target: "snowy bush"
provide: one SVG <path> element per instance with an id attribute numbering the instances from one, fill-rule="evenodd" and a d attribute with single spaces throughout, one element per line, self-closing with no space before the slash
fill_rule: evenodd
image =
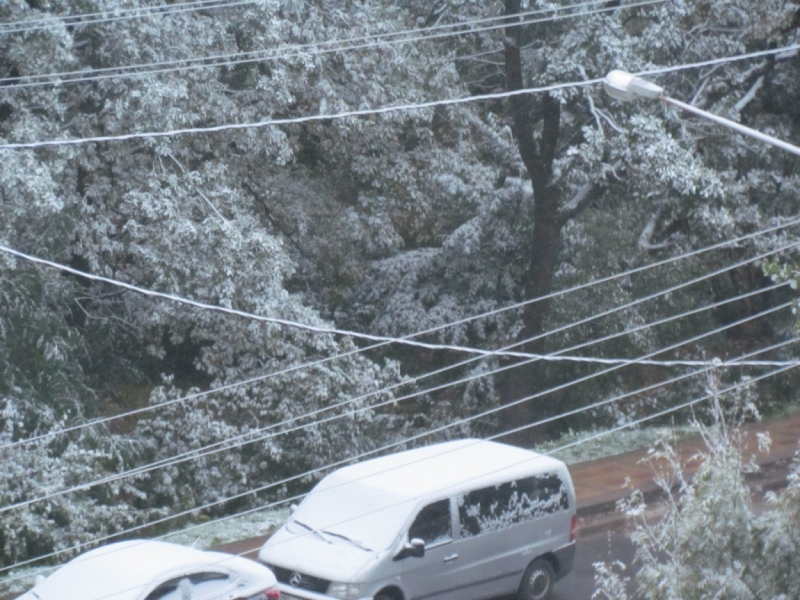
<path id="1" fill-rule="evenodd" d="M 705 444 L 705 450 L 688 460 L 698 463 L 698 469 L 691 479 L 683 478 L 681 458 L 666 441 L 650 453 L 649 460 L 655 469 L 656 480 L 666 496 L 664 515 L 649 518 L 643 497 L 637 491 L 619 507 L 636 523 L 632 536 L 636 549 L 633 580 L 640 595 L 648 600 L 728 598 L 746 600 L 795 598 L 800 591 L 800 564 L 797 559 L 798 545 L 797 528 L 800 524 L 797 501 L 800 496 L 800 461 L 795 460 L 791 468 L 787 489 L 779 494 L 769 493 L 771 508 L 759 514 L 755 508 L 743 475 L 757 468 L 742 446 L 743 416 L 758 416 L 752 407 L 734 401 L 739 413 L 732 418 L 723 408 L 721 395 L 715 394 L 712 399 L 713 425 L 705 425 L 697 420 L 696 426 Z M 595 564 L 597 589 L 593 599 L 626 600 L 624 564 Z"/>

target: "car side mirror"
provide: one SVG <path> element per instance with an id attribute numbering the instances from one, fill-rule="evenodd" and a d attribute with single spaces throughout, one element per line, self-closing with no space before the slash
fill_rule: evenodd
<path id="1" fill-rule="evenodd" d="M 398 553 L 394 556 L 393 560 L 398 561 L 408 557 L 421 558 L 425 556 L 425 541 L 419 538 L 414 538 L 410 540 L 410 542 L 405 544 Z"/>

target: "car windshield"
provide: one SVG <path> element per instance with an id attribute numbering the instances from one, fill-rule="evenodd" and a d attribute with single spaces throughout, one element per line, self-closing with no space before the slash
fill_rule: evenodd
<path id="1" fill-rule="evenodd" d="M 346 543 L 367 550 L 375 551 L 386 549 L 393 543 L 414 507 L 414 503 L 407 498 L 356 483 L 337 479 L 329 476 L 312 491 L 293 515 L 292 522 L 304 527 L 297 527 L 295 533 L 305 533 L 308 529 L 328 535 L 326 539 L 332 543 Z"/>

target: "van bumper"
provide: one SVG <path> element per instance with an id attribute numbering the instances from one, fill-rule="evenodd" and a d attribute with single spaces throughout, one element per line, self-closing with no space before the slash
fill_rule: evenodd
<path id="1" fill-rule="evenodd" d="M 576 550 L 576 542 L 572 542 L 567 545 L 559 549 L 554 552 L 558 562 L 558 571 L 556 580 L 560 580 L 572 571 Z"/>
<path id="2" fill-rule="evenodd" d="M 309 590 L 291 587 L 279 582 L 278 587 L 281 593 L 282 600 L 336 600 L 326 594 L 317 593 Z"/>
<path id="3" fill-rule="evenodd" d="M 279 582 L 278 583 L 278 587 L 281 593 L 281 600 L 338 600 L 337 598 L 323 593 L 320 593 L 305 589 L 292 587 Z M 371 594 L 364 596 L 363 600 L 373 600 L 373 596 Z"/>

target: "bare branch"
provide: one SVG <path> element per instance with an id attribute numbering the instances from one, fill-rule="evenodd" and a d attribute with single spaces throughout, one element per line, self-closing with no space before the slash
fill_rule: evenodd
<path id="1" fill-rule="evenodd" d="M 622 161 L 618 161 L 611 165 L 603 165 L 602 169 L 603 175 L 603 180 L 586 183 L 569 202 L 559 209 L 558 214 L 558 222 L 563 225 L 568 221 L 574 218 L 594 202 L 600 200 L 606 192 L 608 186 L 606 181 L 610 175 L 619 180 L 620 178 L 616 171 L 622 166 Z"/>
<path id="2" fill-rule="evenodd" d="M 763 86 L 765 79 L 765 75 L 760 75 L 747 93 L 734 105 L 734 109 L 738 112 L 741 112 L 754 98 L 757 93 Z"/>
<path id="3" fill-rule="evenodd" d="M 654 244 L 652 241 L 657 225 L 663 211 L 660 207 L 650 219 L 641 234 L 638 241 L 638 245 L 642 250 L 649 251 L 664 249 L 670 246 L 671 242 L 665 242 Z"/>

